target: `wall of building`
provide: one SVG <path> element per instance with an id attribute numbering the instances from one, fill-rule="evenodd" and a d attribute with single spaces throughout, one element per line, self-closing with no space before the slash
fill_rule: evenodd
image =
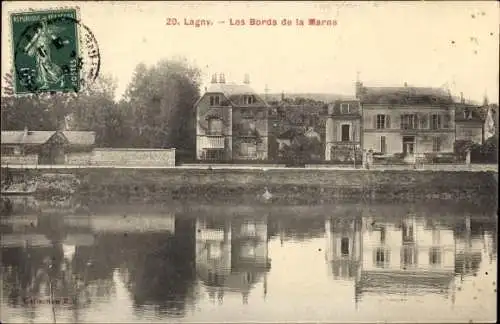
<path id="1" fill-rule="evenodd" d="M 163 167 L 168 166 L 175 166 L 175 149 L 120 149 L 105 148 L 101 149 L 94 149 L 91 161 L 91 165 L 105 165 L 128 166 L 159 166 Z"/>
<path id="2" fill-rule="evenodd" d="M 64 164 L 75 165 L 90 165 L 92 162 L 93 156 L 93 152 L 80 152 L 76 153 L 69 153 L 65 154 L 66 163 Z"/>
<path id="3" fill-rule="evenodd" d="M 456 122 L 456 141 L 463 140 L 470 140 L 476 143 L 481 144 L 483 139 L 483 124 L 479 122 L 475 123 L 471 122 Z"/>
<path id="4" fill-rule="evenodd" d="M 196 241 L 196 267 L 215 270 L 229 270 L 231 267 L 231 232 L 229 231 L 211 229 L 207 228 L 202 220 L 197 220 L 196 225 L 195 239 Z"/>
<path id="5" fill-rule="evenodd" d="M 360 130 L 360 120 L 354 119 L 347 119 L 333 118 L 329 117 L 327 123 L 327 128 L 326 135 L 327 133 L 326 141 L 327 143 L 332 142 L 342 142 L 342 125 L 350 125 L 350 140 L 354 142 L 359 142 L 361 133 Z"/>
<path id="6" fill-rule="evenodd" d="M 221 148 L 221 142 L 223 143 L 222 147 L 225 152 L 225 159 L 230 159 L 232 146 L 231 140 L 232 132 L 232 109 L 227 101 L 222 94 L 218 94 L 220 97 L 220 105 L 216 106 L 210 106 L 210 96 L 215 94 L 206 93 L 196 105 L 196 159 L 203 159 L 203 152 L 205 149 L 216 148 L 216 149 Z M 207 117 L 211 116 L 220 118 L 223 122 L 223 130 L 221 136 L 207 136 L 208 126 L 208 122 Z"/>
<path id="7" fill-rule="evenodd" d="M 438 137 L 441 143 L 441 153 L 452 153 L 455 139 L 455 130 L 454 113 L 452 109 L 431 106 L 395 107 L 391 107 L 387 105 L 363 105 L 363 148 L 367 150 L 371 149 L 375 152 L 381 152 L 381 137 L 385 135 L 386 141 L 386 154 L 403 153 L 403 136 L 415 136 L 416 140 L 415 153 L 433 153 L 433 138 Z M 416 114 L 418 119 L 416 130 L 408 131 L 401 130 L 401 114 Z M 436 131 L 430 130 L 430 119 L 432 114 L 440 114 L 442 117 L 442 127 L 446 124 L 444 119 L 447 118 L 447 127 Z M 390 116 L 389 127 L 384 129 L 376 129 L 376 119 L 379 114 Z M 426 118 L 426 128 L 421 128 L 420 121 Z"/>
<path id="8" fill-rule="evenodd" d="M 8 155 L 2 154 L 1 157 L 1 162 L 2 166 L 15 165 L 34 165 L 38 164 L 38 154 L 20 155 Z"/>
<path id="9" fill-rule="evenodd" d="M 233 147 L 232 158 L 237 160 L 242 159 L 250 159 L 263 160 L 268 158 L 268 124 L 267 115 L 268 117 L 267 107 L 233 107 L 232 112 L 232 135 L 233 133 L 232 143 Z M 245 143 L 248 139 L 243 135 L 248 135 L 246 132 L 252 133 L 251 129 L 253 126 L 258 136 L 258 142 L 256 145 L 257 155 L 253 157 L 247 156 L 241 152 L 241 143 Z M 241 113 L 244 108 L 252 118 L 247 118 Z"/>
<path id="10" fill-rule="evenodd" d="M 401 153 L 403 150 L 402 139 L 402 135 L 398 132 L 390 132 L 378 131 L 376 132 L 364 132 L 363 137 L 363 149 L 369 150 L 373 150 L 375 152 L 381 152 L 381 137 L 384 136 L 386 144 L 386 154 L 390 154 Z"/>
<path id="11" fill-rule="evenodd" d="M 448 129 L 454 130 L 455 126 L 455 116 L 453 107 L 449 107 L 429 106 L 425 105 L 419 106 L 396 106 L 363 104 L 363 130 L 372 130 L 376 129 L 376 115 L 381 114 L 390 116 L 390 129 L 400 129 L 401 119 L 401 115 L 406 114 L 416 114 L 420 120 L 423 115 L 427 120 L 427 130 L 430 123 L 430 115 L 435 114 L 440 114 L 444 117 L 446 114 L 448 117 Z"/>
<path id="12" fill-rule="evenodd" d="M 434 230 L 426 229 L 419 225 L 414 227 L 416 242 L 415 246 L 416 258 L 416 264 L 411 268 L 424 271 L 432 269 L 437 270 L 450 270 L 454 268 L 455 258 L 455 238 L 452 230 L 438 229 Z M 384 226 L 386 230 L 385 235 L 385 243 L 381 244 L 380 231 L 365 231 L 363 234 L 363 270 L 382 270 L 375 263 L 375 255 L 377 248 L 382 247 L 389 251 L 389 261 L 385 269 L 398 270 L 402 270 L 402 262 L 401 249 L 403 248 L 402 235 L 402 230 L 393 224 L 377 224 Z M 432 247 L 439 248 L 441 253 L 441 263 L 438 265 L 430 265 L 429 253 Z"/>

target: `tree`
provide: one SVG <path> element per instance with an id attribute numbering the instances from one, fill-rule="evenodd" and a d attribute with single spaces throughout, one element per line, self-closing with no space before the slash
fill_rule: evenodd
<path id="1" fill-rule="evenodd" d="M 14 96 L 13 85 L 13 77 L 12 72 L 4 76 L 4 86 L 2 90 L 2 129 L 9 130 L 20 130 L 26 127 L 31 130 L 49 130 L 62 129 L 71 116 L 70 130 L 96 131 L 96 144 L 100 146 L 114 146 L 121 141 L 124 133 L 126 133 L 124 118 L 125 114 L 114 101 L 116 86 L 115 80 L 109 76 L 101 76 L 91 85 L 77 93 L 42 93 L 19 96 Z"/>
<path id="2" fill-rule="evenodd" d="M 132 111 L 133 125 L 133 132 L 135 136 L 135 146 L 160 148 L 173 147 L 180 149 L 189 150 L 194 154 L 195 142 L 195 114 L 194 105 L 199 96 L 200 72 L 198 68 L 190 66 L 185 60 L 172 59 L 159 61 L 156 65 L 150 67 L 140 64 L 136 67 L 133 78 L 126 91 L 123 101 L 130 105 Z"/>

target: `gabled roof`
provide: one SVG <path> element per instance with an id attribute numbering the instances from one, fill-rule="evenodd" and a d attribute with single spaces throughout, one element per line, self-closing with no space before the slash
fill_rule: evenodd
<path id="1" fill-rule="evenodd" d="M 256 104 L 260 106 L 269 106 L 250 86 L 246 84 L 226 83 L 212 83 L 207 89 L 206 93 L 221 93 L 235 106 L 240 106 L 239 102 L 243 96 L 248 95 L 253 95 L 257 100 Z"/>
<path id="2" fill-rule="evenodd" d="M 409 86 L 401 87 L 366 87 L 362 86 L 359 94 L 363 103 L 370 104 L 449 104 L 453 102 L 453 100 L 450 95 L 445 89 L 428 87 L 413 87 Z"/>
<path id="3" fill-rule="evenodd" d="M 42 144 L 46 143 L 49 139 L 57 133 L 57 131 L 28 131 L 27 133 L 24 131 L 1 131 L 1 144 Z M 95 133 L 90 131 L 63 131 L 61 132 L 70 144 L 77 145 L 93 145 L 95 142 Z"/>

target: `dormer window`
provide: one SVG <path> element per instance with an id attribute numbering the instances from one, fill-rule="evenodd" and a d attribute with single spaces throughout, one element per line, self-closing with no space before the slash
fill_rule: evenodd
<path id="1" fill-rule="evenodd" d="M 255 99 L 254 96 L 244 96 L 244 104 L 249 105 L 255 103 Z"/>
<path id="2" fill-rule="evenodd" d="M 211 95 L 210 98 L 210 106 L 216 106 L 220 105 L 220 96 L 218 95 Z"/>
<path id="3" fill-rule="evenodd" d="M 349 103 L 341 103 L 340 108 L 342 114 L 349 114 L 351 108 Z"/>

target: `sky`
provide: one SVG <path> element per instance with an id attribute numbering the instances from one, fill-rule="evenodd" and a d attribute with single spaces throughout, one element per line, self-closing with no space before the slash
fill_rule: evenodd
<path id="1" fill-rule="evenodd" d="M 255 2 L 184 2 L 22 2 L 2 2 L 2 74 L 12 68 L 12 40 L 10 36 L 9 13 L 32 9 L 36 10 L 78 6 L 81 20 L 95 35 L 101 55 L 101 73 L 113 76 L 118 83 L 117 98 L 123 94 L 138 63 L 154 64 L 162 58 L 183 57 L 202 69 L 204 88 L 214 73 L 224 73 L 227 82 L 242 83 L 245 74 L 249 74 L 251 85 L 257 92 L 282 93 L 330 93 L 353 95 L 356 76 L 367 86 L 402 86 L 405 82 L 414 86 L 448 87 L 455 96 L 463 92 L 466 99 L 481 101 L 486 93 L 491 102 L 498 102 L 499 74 L 499 9 L 497 1 L 445 2 Z M 214 21 L 212 26 L 195 27 L 184 25 L 184 19 L 206 19 Z M 336 26 L 307 26 L 308 18 L 336 20 Z M 277 26 L 249 26 L 250 18 L 276 20 Z M 229 26 L 230 18 L 234 21 L 244 19 L 246 26 Z M 292 20 L 292 26 L 282 26 L 280 22 L 283 18 Z M 297 26 L 296 19 L 305 20 L 305 26 Z M 167 25 L 174 17 L 180 25 Z"/>

